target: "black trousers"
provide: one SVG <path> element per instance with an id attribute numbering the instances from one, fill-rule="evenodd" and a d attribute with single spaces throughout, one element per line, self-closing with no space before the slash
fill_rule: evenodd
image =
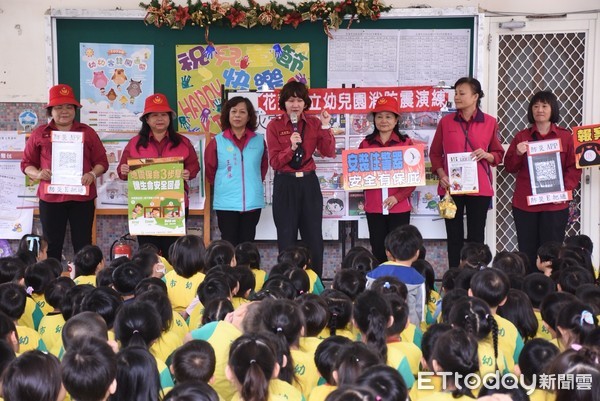
<path id="1" fill-rule="evenodd" d="M 62 253 L 67 224 L 69 223 L 71 235 L 71 240 L 74 252 L 76 253 L 85 246 L 91 244 L 92 240 L 92 230 L 94 218 L 95 207 L 94 200 L 84 201 L 47 202 L 40 199 L 39 204 L 40 219 L 42 226 L 43 233 L 48 242 L 48 257 L 52 257 L 62 261 Z"/>
<path id="2" fill-rule="evenodd" d="M 261 213 L 261 209 L 257 209 L 250 211 L 244 212 L 216 210 L 218 225 L 221 232 L 221 238 L 231 243 L 234 247 L 243 242 L 253 242 L 256 234 L 256 227 L 259 221 Z"/>
<path id="3" fill-rule="evenodd" d="M 274 178 L 273 197 L 273 216 L 277 231 L 277 238 L 278 248 L 280 252 L 296 243 L 299 230 L 303 243 L 311 250 L 311 260 L 312 268 L 320 277 L 322 273 L 323 256 L 324 244 L 323 246 L 322 226 L 323 199 L 317 175 L 313 172 L 303 177 L 277 173 Z"/>
<path id="4" fill-rule="evenodd" d="M 445 219 L 446 230 L 447 234 L 447 243 L 449 267 L 458 267 L 460 260 L 460 252 L 465 242 L 484 243 L 485 235 L 485 228 L 487 213 L 491 200 L 491 196 L 476 196 L 454 195 L 452 196 L 457 207 L 456 215 L 454 219 Z M 467 235 L 465 240 L 464 226 L 463 217 L 466 211 L 467 219 Z"/>
<path id="5" fill-rule="evenodd" d="M 142 235 L 138 235 L 137 238 L 139 248 L 146 244 L 151 244 L 157 247 L 160 255 L 169 260 L 169 250 L 172 244 L 175 243 L 179 236 L 160 236 Z M 189 213 L 189 209 L 187 206 L 185 209 L 185 218 L 186 226 L 187 228 Z"/>
<path id="6" fill-rule="evenodd" d="M 399 213 L 391 213 L 387 215 L 380 213 L 366 213 L 369 232 L 369 239 L 373 255 L 382 263 L 387 262 L 387 257 L 385 251 L 385 238 L 392 230 L 400 226 L 410 224 L 410 211 L 407 212 Z"/>
<path id="7" fill-rule="evenodd" d="M 538 248 L 543 244 L 550 241 L 555 241 L 562 244 L 565 236 L 566 227 L 568 220 L 569 212 L 568 208 L 556 211 L 532 212 L 524 211 L 513 207 L 512 212 L 517 234 L 519 251 L 526 253 L 530 262 L 528 269 L 529 273 L 538 271 L 536 266 L 537 252 Z"/>

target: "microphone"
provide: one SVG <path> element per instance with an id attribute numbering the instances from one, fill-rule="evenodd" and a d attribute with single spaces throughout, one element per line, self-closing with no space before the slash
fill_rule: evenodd
<path id="1" fill-rule="evenodd" d="M 291 121 L 294 132 L 298 132 L 298 118 L 297 113 L 293 112 L 292 112 L 289 117 L 290 117 L 290 121 Z M 296 144 L 298 147 L 301 143 L 302 142 L 297 142 Z"/>

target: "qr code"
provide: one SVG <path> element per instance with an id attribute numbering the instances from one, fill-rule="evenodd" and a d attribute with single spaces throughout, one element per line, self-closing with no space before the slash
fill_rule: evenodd
<path id="1" fill-rule="evenodd" d="M 72 169 L 75 168 L 75 164 L 77 160 L 77 153 L 75 152 L 62 152 L 59 161 L 59 167 L 62 168 L 68 168 Z"/>
<path id="2" fill-rule="evenodd" d="M 539 162 L 534 165 L 535 169 L 536 177 L 538 181 L 546 181 L 555 180 L 559 177 L 557 177 L 556 161 L 545 161 L 543 162 Z"/>

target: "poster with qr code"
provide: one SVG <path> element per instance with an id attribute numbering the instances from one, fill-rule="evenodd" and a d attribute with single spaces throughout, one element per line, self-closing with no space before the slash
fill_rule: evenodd
<path id="1" fill-rule="evenodd" d="M 52 131 L 52 169 L 51 184 L 46 188 L 46 192 L 50 194 L 79 195 L 83 196 L 89 194 L 89 186 L 85 186 L 81 184 L 83 172 L 83 132 L 59 131 Z"/>
<path id="2" fill-rule="evenodd" d="M 532 191 L 532 195 L 527 197 L 528 205 L 536 205 L 548 203 L 563 202 L 572 199 L 571 191 L 565 191 L 561 165 L 560 152 L 562 148 L 560 140 L 555 140 L 537 141 L 528 143 L 528 162 Z"/>

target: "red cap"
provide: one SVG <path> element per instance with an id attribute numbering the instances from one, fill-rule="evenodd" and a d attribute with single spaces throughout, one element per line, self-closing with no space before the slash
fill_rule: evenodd
<path id="1" fill-rule="evenodd" d="M 395 97 L 387 96 L 382 96 L 377 99 L 374 109 L 370 111 L 373 114 L 381 112 L 391 112 L 397 115 L 401 114 L 400 113 L 398 101 Z"/>
<path id="2" fill-rule="evenodd" d="M 49 93 L 49 101 L 45 108 L 48 108 L 65 104 L 71 104 L 80 109 L 81 105 L 75 98 L 73 90 L 69 85 L 64 84 L 60 84 L 54 86 L 50 88 Z"/>
<path id="3" fill-rule="evenodd" d="M 167 112 L 171 114 L 171 118 L 174 119 L 175 117 L 175 113 L 170 107 L 167 99 L 165 95 L 158 93 L 146 97 L 145 103 L 144 110 L 140 120 L 143 121 L 145 116 L 150 113 L 154 113 Z"/>

